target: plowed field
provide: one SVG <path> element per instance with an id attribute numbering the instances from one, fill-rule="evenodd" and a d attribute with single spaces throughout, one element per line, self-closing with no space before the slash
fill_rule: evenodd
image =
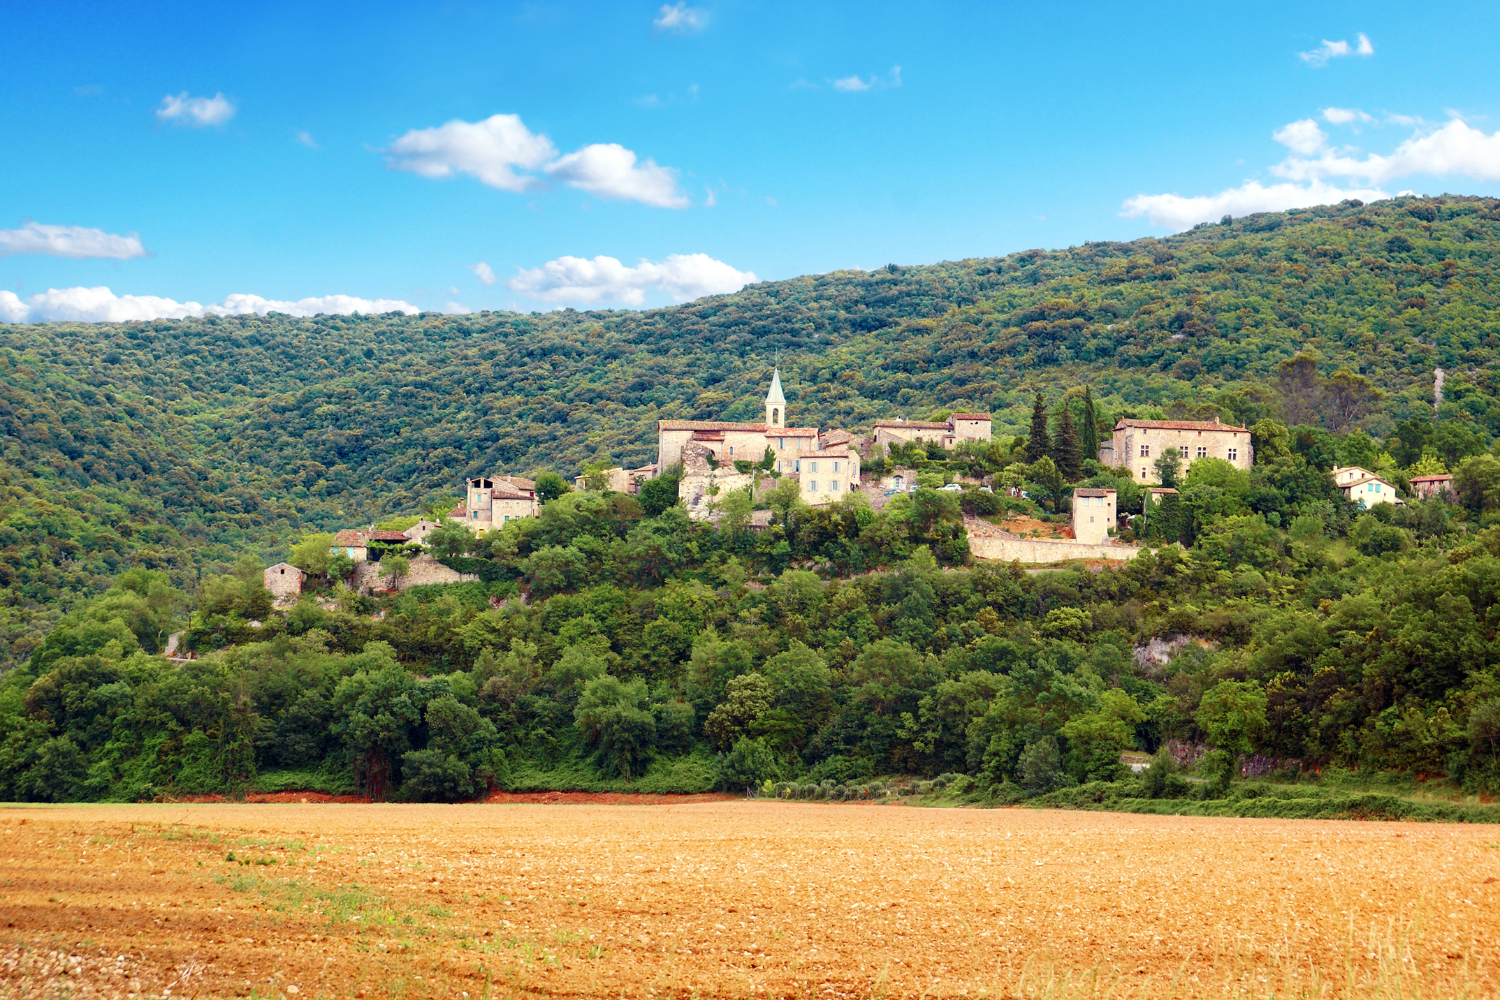
<path id="1" fill-rule="evenodd" d="M 299 803 L 0 808 L 0 996 L 347 997 L 797 997 L 1162 996 L 1500 996 L 1500 831 L 1486 827 L 1179 818 L 1019 810 L 929 810 L 910 807 L 713 801 L 651 806 L 515 804 L 416 806 Z"/>

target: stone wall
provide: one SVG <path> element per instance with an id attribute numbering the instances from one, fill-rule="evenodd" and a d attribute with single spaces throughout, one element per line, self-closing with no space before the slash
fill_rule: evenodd
<path id="1" fill-rule="evenodd" d="M 1090 545 L 1068 540 L 1027 539 L 990 536 L 975 536 L 971 534 L 969 540 L 971 553 L 977 558 L 1010 562 L 1016 560 L 1031 564 L 1045 564 L 1081 559 L 1127 561 L 1137 556 L 1142 549 L 1121 545 Z"/>
<path id="2" fill-rule="evenodd" d="M 393 588 L 389 577 L 382 572 L 382 564 L 370 562 L 361 563 L 356 567 L 355 590 L 361 592 L 399 590 L 403 591 L 413 586 L 436 585 L 478 581 L 478 575 L 460 573 L 429 556 L 420 556 L 410 559 L 408 572 L 399 580 L 399 585 Z"/>

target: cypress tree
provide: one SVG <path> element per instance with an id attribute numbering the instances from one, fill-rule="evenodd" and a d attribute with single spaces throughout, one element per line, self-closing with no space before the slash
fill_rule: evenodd
<path id="1" fill-rule="evenodd" d="M 1050 435 L 1048 431 L 1048 422 L 1047 407 L 1039 391 L 1035 397 L 1029 437 L 1025 452 L 1025 457 L 1028 464 L 1032 463 L 1049 454 L 1051 450 Z"/>
<path id="2" fill-rule="evenodd" d="M 1070 483 L 1075 482 L 1080 478 L 1082 469 L 1078 437 L 1071 413 L 1071 406 L 1065 400 L 1060 407 L 1060 414 L 1056 433 L 1053 439 L 1052 457 L 1065 481 Z"/>
<path id="3" fill-rule="evenodd" d="M 1091 394 L 1091 387 L 1085 385 L 1085 394 L 1083 402 L 1082 424 L 1080 436 L 1080 445 L 1084 458 L 1097 460 L 1101 439 L 1097 409 Z"/>

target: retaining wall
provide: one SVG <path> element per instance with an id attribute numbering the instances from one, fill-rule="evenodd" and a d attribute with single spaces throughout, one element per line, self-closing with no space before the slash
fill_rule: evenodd
<path id="1" fill-rule="evenodd" d="M 1005 538 L 990 536 L 975 536 L 971 534 L 969 538 L 970 551 L 974 557 L 1008 562 L 1018 560 L 1023 563 L 1045 564 L 1078 559 L 1129 561 L 1142 551 L 1137 547 L 1121 545 L 1091 545 L 1068 540 Z"/>

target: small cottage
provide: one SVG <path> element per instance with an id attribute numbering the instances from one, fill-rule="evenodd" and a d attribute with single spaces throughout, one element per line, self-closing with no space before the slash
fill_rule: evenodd
<path id="1" fill-rule="evenodd" d="M 280 562 L 266 569 L 263 574 L 263 587 L 273 595 L 276 604 L 295 603 L 299 596 L 306 574 L 299 568 L 287 562 Z"/>

